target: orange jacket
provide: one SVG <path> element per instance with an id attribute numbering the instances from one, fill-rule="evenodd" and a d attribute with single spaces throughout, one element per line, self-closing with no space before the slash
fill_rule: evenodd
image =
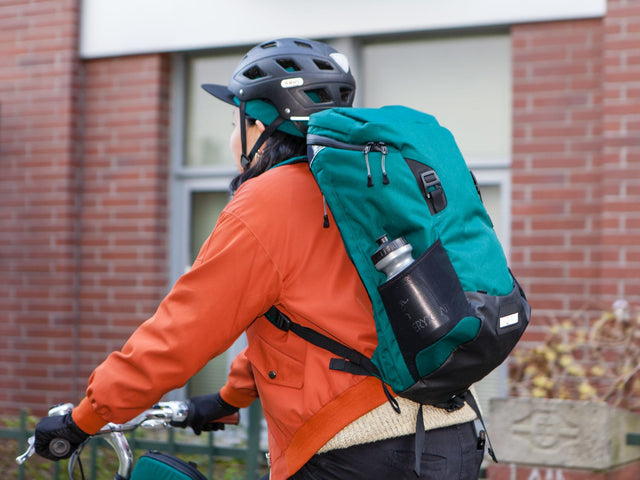
<path id="1" fill-rule="evenodd" d="M 95 370 L 90 378 L 85 398 L 73 412 L 73 417 L 80 428 L 91 434 L 107 422 L 124 422 L 159 400 L 163 394 L 184 384 L 212 358 L 224 352 L 245 329 L 249 347 L 234 361 L 228 381 L 220 393 L 228 403 L 240 407 L 248 406 L 259 393 L 268 426 L 273 480 L 291 476 L 323 445 L 345 426 L 387 400 L 378 379 L 329 370 L 331 354 L 292 334 L 280 331 L 261 315 L 274 304 L 296 322 L 323 332 L 370 357 L 377 344 L 370 300 L 343 246 L 337 227 L 330 217 L 330 228 L 323 228 L 323 199 L 306 163 L 277 167 L 244 184 L 224 210 L 190 271 L 180 278 L 152 317 L 137 329 L 120 352 L 114 352 Z"/>

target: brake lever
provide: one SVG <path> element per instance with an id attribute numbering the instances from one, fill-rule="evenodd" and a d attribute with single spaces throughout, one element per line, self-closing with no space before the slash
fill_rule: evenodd
<path id="1" fill-rule="evenodd" d="M 16 458 L 15 460 L 18 465 L 21 465 L 25 463 L 35 452 L 35 436 L 31 436 L 27 441 L 29 446 L 27 450 L 21 455 L 17 457 Z"/>

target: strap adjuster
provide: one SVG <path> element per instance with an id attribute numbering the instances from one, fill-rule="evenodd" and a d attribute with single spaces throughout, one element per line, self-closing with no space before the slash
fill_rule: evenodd
<path id="1" fill-rule="evenodd" d="M 270 322 L 279 329 L 286 332 L 290 330 L 292 321 L 284 314 L 282 314 L 277 308 L 273 307 L 264 314 Z"/>
<path id="2" fill-rule="evenodd" d="M 440 186 L 440 180 L 437 174 L 434 170 L 429 170 L 421 174 L 421 178 L 423 183 L 423 186 L 428 193 L 430 187 Z"/>
<path id="3" fill-rule="evenodd" d="M 435 170 L 428 168 L 427 170 L 420 173 L 420 178 L 422 185 L 423 194 L 428 205 L 429 209 L 432 214 L 440 213 L 447 205 L 446 197 L 440 180 Z"/>
<path id="4" fill-rule="evenodd" d="M 329 368 L 333 370 L 344 371 L 346 371 L 347 360 L 342 358 L 333 358 L 331 359 L 330 360 L 330 364 Z"/>

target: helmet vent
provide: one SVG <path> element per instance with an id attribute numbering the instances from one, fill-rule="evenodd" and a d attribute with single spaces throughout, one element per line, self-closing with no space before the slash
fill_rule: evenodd
<path id="1" fill-rule="evenodd" d="M 332 99 L 329 93 L 326 89 L 322 88 L 317 88 L 319 89 L 307 90 L 306 89 L 305 93 L 314 104 L 330 102 Z"/>
<path id="2" fill-rule="evenodd" d="M 314 59 L 313 61 L 320 70 L 334 70 L 334 67 L 328 62 L 322 60 Z"/>
<path id="3" fill-rule="evenodd" d="M 260 48 L 264 49 L 276 47 L 277 46 L 277 42 L 273 41 L 265 43 L 261 45 L 260 44 Z"/>
<path id="4" fill-rule="evenodd" d="M 299 71 L 302 69 L 291 59 L 279 59 L 275 61 L 286 71 L 289 72 L 294 72 Z"/>
<path id="5" fill-rule="evenodd" d="M 268 75 L 261 69 L 257 66 L 254 66 L 242 73 L 247 78 L 251 80 L 255 80 L 266 76 Z"/>
<path id="6" fill-rule="evenodd" d="M 298 46 L 300 47 L 312 49 L 314 47 L 308 43 L 296 40 L 294 43 Z"/>
<path id="7" fill-rule="evenodd" d="M 353 94 L 353 89 L 344 87 L 340 87 L 340 94 L 342 102 L 346 103 L 350 103 L 351 102 L 351 98 Z"/>

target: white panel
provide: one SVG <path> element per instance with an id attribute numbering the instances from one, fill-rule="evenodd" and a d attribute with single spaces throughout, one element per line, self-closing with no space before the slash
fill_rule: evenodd
<path id="1" fill-rule="evenodd" d="M 490 25 L 506 25 L 514 23 L 579 18 L 602 17 L 606 10 L 606 0 L 540 0 L 525 2 L 510 0 L 389 0 L 326 0 L 308 3 L 288 0 L 82 0 L 80 55 L 87 58 L 151 52 L 189 50 L 225 46 L 254 44 L 264 40 L 286 36 L 298 36 L 310 38 L 324 38 Z"/>
<path id="2" fill-rule="evenodd" d="M 407 105 L 434 115 L 440 123 L 451 131 L 468 163 L 495 166 L 501 162 L 503 167 L 508 165 L 511 149 L 511 60 L 510 39 L 507 34 L 499 35 L 479 35 L 437 39 L 395 42 L 367 45 L 363 47 L 361 81 L 364 88 L 364 102 L 366 107 L 376 107 L 388 104 L 398 104 Z"/>

